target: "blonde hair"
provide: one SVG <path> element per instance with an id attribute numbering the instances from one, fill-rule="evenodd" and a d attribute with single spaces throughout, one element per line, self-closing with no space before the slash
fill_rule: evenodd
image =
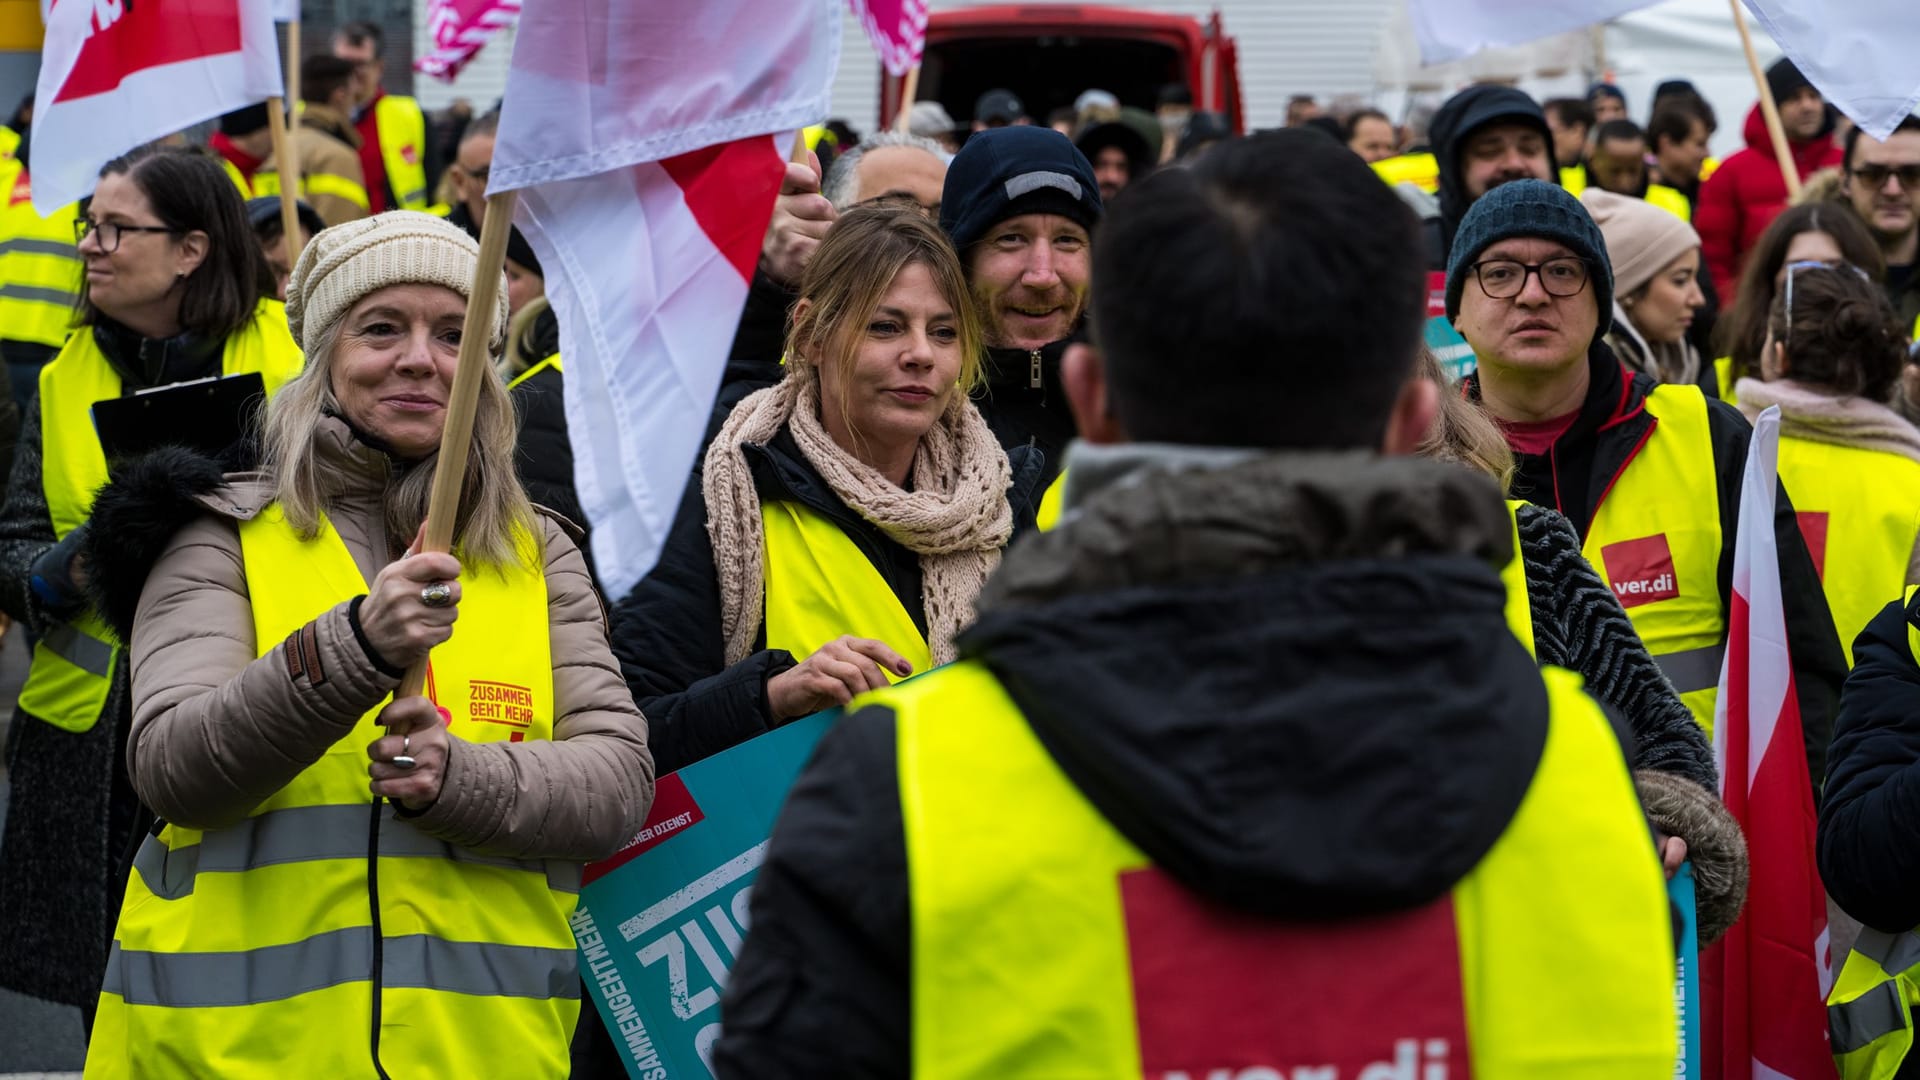
<path id="1" fill-rule="evenodd" d="M 481 383 L 453 545 L 464 561 L 502 571 L 517 564 L 540 570 L 541 536 L 532 506 L 514 471 L 518 423 L 503 383 L 490 362 Z M 305 369 L 270 400 L 260 427 L 264 469 L 271 479 L 275 500 L 303 540 L 316 536 L 339 486 L 319 457 L 316 434 L 326 416 L 344 416 L 330 381 L 345 316 L 367 298 L 363 297 L 320 331 Z M 409 542 L 426 518 L 437 454 L 413 467 L 400 467 L 385 496 L 385 531 L 392 541 Z"/>
<path id="2" fill-rule="evenodd" d="M 918 208 L 858 207 L 840 216 L 808 264 L 799 291 L 806 304 L 795 307 L 786 342 L 787 363 L 844 371 L 852 365 L 865 322 L 877 309 L 899 273 L 912 264 L 924 265 L 941 295 L 954 312 L 962 365 L 957 382 L 958 398 L 970 393 L 981 382 L 983 338 L 980 320 L 959 259 L 947 237 Z"/>
<path id="3" fill-rule="evenodd" d="M 551 308 L 546 297 L 541 296 L 529 301 L 510 319 L 505 350 L 495 365 L 502 379 L 509 383 L 551 355 L 551 351 L 544 348 L 542 343 L 535 341 L 538 319 Z"/>
<path id="4" fill-rule="evenodd" d="M 1419 455 L 1465 465 L 1494 478 L 1505 493 L 1517 468 L 1513 453 L 1494 421 L 1445 377 L 1436 356 L 1423 344 L 1416 364 L 1418 373 L 1440 387 L 1440 406 L 1433 426 L 1417 449 Z"/>

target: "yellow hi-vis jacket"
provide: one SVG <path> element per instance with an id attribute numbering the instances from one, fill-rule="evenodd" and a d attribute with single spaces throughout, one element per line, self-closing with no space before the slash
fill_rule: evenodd
<path id="1" fill-rule="evenodd" d="M 84 1075 L 90 1078 L 372 1076 L 374 1047 L 387 1076 L 399 1077 L 566 1077 L 580 991 L 570 917 L 578 896 L 580 864 L 512 858 L 452 846 L 420 830 L 369 795 L 366 747 L 380 736 L 381 701 L 316 761 L 233 826 L 203 831 L 170 824 L 146 839 L 136 857 L 110 954 Z M 551 740 L 555 712 L 546 579 L 529 542 L 527 562 L 504 570 L 470 567 L 461 577 L 463 600 L 452 638 L 433 652 L 427 693 L 448 713 L 450 733 L 467 742 Z M 315 617 L 368 589 L 350 552 L 329 523 L 304 540 L 274 504 L 239 528 L 257 651 L 263 658 Z"/>
<path id="2" fill-rule="evenodd" d="M 1863 629 L 1907 583 L 1907 573 L 1920 525 L 1920 463 L 1896 453 L 1781 437 L 1778 462 L 1780 481 L 1792 495 L 1798 522 L 1821 579 L 1824 593 L 1851 665 L 1855 640 Z"/>
<path id="3" fill-rule="evenodd" d="M 862 550 L 838 525 L 816 511 L 797 502 L 782 500 L 762 503 L 765 647 L 786 650 L 799 661 L 845 634 L 883 642 L 908 661 L 916 675 L 932 667 L 930 647 L 908 611 Z"/>
<path id="4" fill-rule="evenodd" d="M 386 95 L 375 103 L 375 118 L 379 139 L 379 147 L 388 185 L 398 204 L 387 208 L 425 211 L 429 203 L 425 165 L 426 131 L 424 116 L 415 98 Z"/>
<path id="5" fill-rule="evenodd" d="M 1646 396 L 1645 407 L 1655 424 L 1595 510 L 1583 547 L 1583 555 L 1612 589 L 1645 645 L 1710 738 L 1727 629 L 1718 582 L 1722 537 L 1718 488 L 1706 400 L 1697 386 L 1661 384 Z"/>
<path id="6" fill-rule="evenodd" d="M 1341 1064 L 1340 1077 L 1361 1075 L 1369 1058 L 1408 1077 L 1471 1074 L 1478 1080 L 1666 1080 L 1676 1052 L 1672 931 L 1662 876 L 1616 735 L 1572 672 L 1542 669 L 1551 712 L 1543 753 L 1526 795 L 1503 835 L 1449 894 L 1420 909 L 1380 917 L 1300 926 L 1223 911 L 1174 883 L 1095 809 L 1064 774 L 990 670 L 966 660 L 860 700 L 893 708 L 910 894 L 912 1074 L 918 1080 L 1048 1077 L 1297 1076 L 1296 1067 Z"/>
<path id="7" fill-rule="evenodd" d="M 84 269 L 74 236 L 79 204 L 71 204 L 44 218 L 32 207 L 30 177 L 16 158 L 0 161 L 0 189 L 8 193 L 4 209 L 0 209 L 0 339 L 57 347 L 67 339 L 74 318 Z"/>
<path id="8" fill-rule="evenodd" d="M 1398 155 L 1372 163 L 1373 170 L 1390 186 L 1409 182 L 1427 193 L 1435 193 L 1439 185 L 1439 169 L 1435 155 L 1429 152 Z"/>
<path id="9" fill-rule="evenodd" d="M 1507 504 L 1512 525 L 1513 547 L 1512 557 L 1501 569 L 1501 578 L 1506 591 L 1506 615 L 1509 625 L 1516 637 L 1525 647 L 1529 654 L 1537 657 L 1529 597 L 1517 521 L 1518 508 L 1524 503 L 1508 499 Z"/>
<path id="10" fill-rule="evenodd" d="M 96 492 L 109 481 L 106 458 L 94 428 L 90 407 L 96 402 L 122 396 L 122 381 L 85 327 L 40 371 L 39 394 L 42 447 L 42 483 L 56 540 L 64 537 L 88 519 Z M 34 647 L 28 677 L 19 699 L 19 709 L 67 731 L 87 731 L 97 721 L 106 698 L 118 642 L 105 623 L 89 611 L 67 624 L 53 626 Z M 251 323 L 227 339 L 222 360 L 222 375 L 259 372 L 270 396 L 301 370 L 302 356 L 289 331 L 283 305 L 275 300 L 262 300 Z"/>
<path id="11" fill-rule="evenodd" d="M 1642 197 L 1643 201 L 1667 211 L 1686 223 L 1691 221 L 1692 205 L 1681 191 L 1666 185 L 1648 182 L 1646 193 Z M 1560 185 L 1577 198 L 1589 185 L 1589 176 L 1585 164 L 1559 168 Z"/>

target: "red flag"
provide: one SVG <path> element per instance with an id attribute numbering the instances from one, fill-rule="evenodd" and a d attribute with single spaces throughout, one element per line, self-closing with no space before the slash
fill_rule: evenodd
<path id="1" fill-rule="evenodd" d="M 928 17 L 927 0 L 849 0 L 853 12 L 877 50 L 888 73 L 894 76 L 901 76 L 921 62 Z"/>
<path id="2" fill-rule="evenodd" d="M 1829 1048 L 1825 997 L 1831 983 L 1825 896 L 1815 865 L 1816 816 L 1788 650 L 1774 530 L 1779 416 L 1775 406 L 1757 418 L 1743 481 L 1727 651 L 1715 717 L 1714 743 L 1724 803 L 1741 824 L 1749 847 L 1751 874 L 1747 904 L 1738 922 L 1702 957 L 1704 1072 L 1711 1078 L 1823 1080 L 1838 1075 Z"/>
<path id="3" fill-rule="evenodd" d="M 242 0 L 145 0 L 135 3 L 62 0 L 51 9 L 42 55 L 30 164 L 35 208 L 45 215 L 91 192 L 99 166 L 140 144 L 283 92 L 272 14 L 267 4 Z"/>
<path id="4" fill-rule="evenodd" d="M 430 0 L 427 18 L 429 33 L 435 48 L 414 61 L 414 70 L 450 82 L 501 29 L 513 25 L 518 19 L 521 6 L 520 0 Z"/>

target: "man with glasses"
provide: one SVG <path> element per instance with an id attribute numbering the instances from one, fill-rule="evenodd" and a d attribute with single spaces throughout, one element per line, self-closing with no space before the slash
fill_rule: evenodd
<path id="1" fill-rule="evenodd" d="M 429 202 L 426 154 L 427 140 L 425 118 L 415 98 L 386 95 L 382 86 L 384 33 L 376 23 L 358 20 L 338 28 L 332 42 L 334 56 L 356 64 L 353 86 L 354 122 L 361 139 L 359 152 L 373 214 L 392 209 L 426 210 Z"/>
<path id="2" fill-rule="evenodd" d="M 499 115 L 497 111 L 488 113 L 473 120 L 461 135 L 449 172 L 454 202 L 447 219 L 477 237 L 484 220 L 486 208 L 486 191 L 498 128 Z"/>
<path id="3" fill-rule="evenodd" d="M 1878 243 L 1886 262 L 1885 286 L 1890 300 L 1913 337 L 1920 340 L 1920 115 L 1906 117 L 1884 142 L 1867 135 L 1855 127 L 1847 135 L 1843 193 Z"/>
<path id="4" fill-rule="evenodd" d="M 1449 260 L 1445 309 L 1476 354 L 1479 369 L 1464 388 L 1497 421 L 1517 459 L 1511 495 L 1564 513 L 1582 538 L 1584 555 L 1611 587 L 1645 643 L 1703 727 L 1711 727 L 1728 622 L 1736 522 L 1750 426 L 1734 407 L 1706 398 L 1695 385 L 1662 384 L 1628 371 L 1603 341 L 1613 310 L 1613 276 L 1602 235 L 1582 203 L 1558 187 L 1532 180 L 1503 185 L 1478 201 L 1461 224 Z M 1847 664 L 1821 586 L 1785 491 L 1778 498 L 1775 527 L 1796 688 L 1814 782 L 1824 775 L 1824 743 Z"/>

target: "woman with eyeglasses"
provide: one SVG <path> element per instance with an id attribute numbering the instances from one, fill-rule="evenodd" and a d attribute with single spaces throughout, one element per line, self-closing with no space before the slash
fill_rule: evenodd
<path id="1" fill-rule="evenodd" d="M 1735 385 L 1743 379 L 1759 378 L 1770 313 L 1785 283 L 1787 264 L 1810 261 L 1851 265 L 1863 271 L 1877 286 L 1884 278 L 1884 260 L 1879 247 L 1863 224 L 1843 205 L 1815 202 L 1792 207 L 1781 213 L 1763 233 L 1746 262 L 1735 300 L 1716 326 L 1716 342 L 1720 356 L 1714 364 L 1718 397 L 1736 405 Z"/>
<path id="2" fill-rule="evenodd" d="M 1770 313 L 1759 378 L 1741 379 L 1735 388 L 1740 407 L 1751 419 L 1770 405 L 1781 408 L 1780 477 L 1791 493 L 1808 546 L 1822 572 L 1823 588 L 1851 662 L 1854 640 L 1877 612 L 1908 583 L 1920 582 L 1920 549 L 1916 548 L 1917 519 L 1920 515 L 1920 432 L 1886 404 L 1907 361 L 1904 330 L 1881 287 L 1855 266 L 1804 261 L 1785 264 L 1783 288 Z"/>
<path id="3" fill-rule="evenodd" d="M 303 362 L 239 195 L 215 159 L 192 151 L 142 149 L 107 164 L 75 227 L 84 271 L 73 334 L 40 373 L 37 398 L 26 410 L 17 457 L 0 514 L 0 608 L 23 623 L 34 644 L 30 671 L 16 707 L 9 740 L 11 800 L 0 864 L 0 910 L 8 911 L 8 932 L 0 937 L 0 983 L 36 997 L 81 1006 L 90 1019 L 121 894 L 120 868 L 140 815 L 125 769 L 126 675 L 119 642 L 93 609 L 82 551 L 95 494 L 110 476 L 93 406 L 175 383 L 256 372 L 270 394 L 298 372 Z"/>
<path id="4" fill-rule="evenodd" d="M 1582 192 L 1581 198 L 1604 236 L 1615 279 L 1612 327 L 1605 338 L 1616 354 L 1631 367 L 1663 383 L 1699 383 L 1708 394 L 1714 391 L 1710 370 L 1704 379 L 1702 359 L 1687 337 L 1696 315 L 1707 303 L 1701 284 L 1701 239 L 1691 226 L 1670 212 L 1640 199 L 1619 195 L 1595 187 Z"/>

